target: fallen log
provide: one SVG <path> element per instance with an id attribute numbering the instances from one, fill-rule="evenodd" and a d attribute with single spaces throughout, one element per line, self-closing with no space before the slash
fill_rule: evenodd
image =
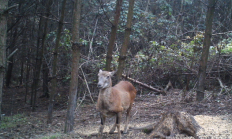
<path id="1" fill-rule="evenodd" d="M 164 91 L 163 89 L 161 90 L 157 89 L 151 86 L 141 82 L 137 80 L 131 78 L 123 74 L 122 73 L 122 77 L 128 80 L 138 84 L 142 86 L 147 88 L 156 92 L 156 94 L 159 94 L 166 95 L 165 89 Z"/>
<path id="2" fill-rule="evenodd" d="M 193 116 L 185 112 L 167 112 L 163 114 L 161 120 L 157 123 L 153 124 L 143 127 L 134 127 L 129 129 L 140 130 L 141 130 L 146 133 L 150 133 L 149 138 L 158 138 L 165 139 L 168 137 L 174 137 L 178 134 L 185 134 L 189 136 L 192 136 L 197 139 L 198 138 L 197 133 L 201 127 L 200 127 L 196 121 Z"/>

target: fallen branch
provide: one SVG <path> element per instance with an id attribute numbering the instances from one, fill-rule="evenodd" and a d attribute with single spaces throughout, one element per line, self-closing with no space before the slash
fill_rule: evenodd
<path id="1" fill-rule="evenodd" d="M 123 74 L 122 73 L 122 77 L 133 82 L 138 84 L 149 89 L 154 91 L 158 93 L 155 94 L 159 94 L 166 95 L 166 92 L 164 90 L 160 90 L 155 88 L 151 86 L 136 80 L 129 77 Z"/>
<path id="2" fill-rule="evenodd" d="M 220 79 L 221 78 L 217 78 L 217 79 L 219 82 L 221 89 L 220 94 L 219 92 L 218 96 L 222 94 L 223 92 L 228 93 L 232 90 L 229 88 L 225 85 L 224 85 Z"/>

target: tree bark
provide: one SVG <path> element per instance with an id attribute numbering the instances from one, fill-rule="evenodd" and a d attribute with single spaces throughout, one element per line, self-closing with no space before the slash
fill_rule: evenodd
<path id="1" fill-rule="evenodd" d="M 209 52 L 210 45 L 211 41 L 212 31 L 212 25 L 214 12 L 215 10 L 216 0 L 208 0 L 208 9 L 206 17 L 206 21 L 205 22 L 206 28 L 204 36 L 203 47 L 200 63 L 198 75 L 197 92 L 197 101 L 200 101 L 204 99 L 204 86 L 206 74 L 207 63 Z"/>
<path id="2" fill-rule="evenodd" d="M 32 111 L 35 111 L 36 100 L 37 96 L 37 89 L 39 82 L 40 74 L 41 72 L 42 62 L 44 51 L 45 38 L 47 31 L 47 25 L 48 19 L 41 16 L 40 19 L 39 28 L 37 44 L 37 53 L 35 66 L 35 70 L 34 77 L 32 85 L 32 95 L 31 97 Z M 47 8 L 46 7 L 46 12 L 49 12 L 50 7 L 51 3 L 51 0 L 47 0 L 49 1 L 41 1 L 44 2 Z"/>
<path id="3" fill-rule="evenodd" d="M 71 77 L 71 81 L 69 91 L 69 96 L 67 112 L 65 124 L 65 128 L 64 132 L 67 133 L 71 132 L 73 130 L 74 122 L 74 113 L 76 108 L 76 104 L 78 87 L 78 74 L 80 55 L 80 45 L 81 47 L 79 40 L 80 40 L 79 35 L 80 24 L 81 6 L 81 0 L 75 0 L 74 8 L 73 13 L 73 20 L 72 39 L 72 43 L 73 41 L 72 48 L 72 66 Z"/>
<path id="4" fill-rule="evenodd" d="M 36 102 L 35 101 L 36 97 L 36 93 L 37 89 L 36 90 L 38 83 L 39 79 L 38 79 L 40 76 L 40 68 L 41 68 L 40 64 L 40 60 L 42 56 L 41 57 L 42 52 L 40 46 L 41 35 L 42 33 L 41 34 L 42 30 L 42 18 L 41 16 L 39 23 L 39 28 L 37 42 L 36 55 L 34 67 L 33 72 L 33 81 L 31 85 L 31 97 L 30 104 L 32 107 L 32 111 L 35 111 L 35 106 Z"/>
<path id="5" fill-rule="evenodd" d="M 43 63 L 43 95 L 39 97 L 42 98 L 44 97 L 49 98 L 49 94 L 48 83 L 49 79 L 48 78 L 49 74 L 49 70 L 48 66 L 44 60 Z"/>
<path id="6" fill-rule="evenodd" d="M 6 46 L 7 30 L 7 14 L 5 12 L 6 8 L 7 10 L 8 4 L 8 0 L 0 0 L 0 126 L 1 124 L 2 104 L 2 100 L 3 84 L 5 70 L 6 54 Z"/>
<path id="7" fill-rule="evenodd" d="M 20 72 L 19 85 L 21 86 L 23 83 L 24 69 L 24 59 L 25 61 L 24 57 L 22 57 L 21 66 Z"/>
<path id="8" fill-rule="evenodd" d="M 50 124 L 52 123 L 52 117 L 54 101 L 56 92 L 57 92 L 57 76 L 56 78 L 57 70 L 57 65 L 58 55 L 58 51 L 61 35 L 61 30 L 62 32 L 64 18 L 65 10 L 66 0 L 63 0 L 61 12 L 61 16 L 59 22 L 58 30 L 57 31 L 56 42 L 54 51 L 53 55 L 54 53 L 52 68 L 52 73 L 51 88 L 51 92 L 49 101 L 48 112 L 48 119 L 47 123 Z"/>
<path id="9" fill-rule="evenodd" d="M 109 71 L 111 66 L 112 57 L 114 44 L 115 44 L 116 36 L 118 24 L 120 17 L 121 8 L 123 0 L 117 0 L 117 3 L 115 9 L 116 9 L 115 13 L 114 22 L 112 24 L 111 30 L 111 34 L 108 46 L 106 61 L 106 71 Z"/>
<path id="10" fill-rule="evenodd" d="M 117 80 L 119 81 L 122 75 L 123 69 L 125 67 L 125 63 L 127 51 L 128 45 L 130 41 L 131 28 L 132 24 L 133 15 L 134 1 L 135 0 L 130 0 L 129 2 L 129 6 L 127 18 L 127 22 L 125 32 L 124 40 L 120 53 L 119 60 L 119 64 L 117 74 Z"/>
<path id="11" fill-rule="evenodd" d="M 14 55 L 13 55 L 8 59 L 6 60 L 10 62 L 5 65 L 7 65 L 6 78 L 6 87 L 9 87 L 11 83 L 12 71 L 13 71 L 14 61 Z M 17 27 L 14 31 L 12 41 L 9 47 L 8 46 L 9 55 L 14 51 L 13 49 L 16 43 L 17 39 Z"/>
<path id="12" fill-rule="evenodd" d="M 44 55 L 42 60 L 43 66 L 42 65 L 43 69 L 43 96 L 40 97 L 45 97 L 49 98 L 48 80 L 49 73 L 49 69 L 44 57 Z M 50 14 L 50 8 L 52 4 L 52 0 L 48 0 L 46 4 L 46 16 L 47 18 L 45 20 L 45 24 L 44 31 L 42 39 L 42 44 L 43 52 L 44 54 L 46 50 L 45 48 L 45 44 L 46 36 L 48 31 L 47 30 L 48 22 L 48 18 Z"/>
<path id="13" fill-rule="evenodd" d="M 27 99 L 28 89 L 28 85 L 30 74 L 31 65 L 30 67 L 31 59 L 29 58 L 27 58 L 26 65 L 26 78 L 25 83 L 26 81 L 25 86 L 26 90 L 25 91 L 25 103 L 27 103 Z M 30 57 L 30 50 L 27 50 L 28 52 L 27 56 Z"/>

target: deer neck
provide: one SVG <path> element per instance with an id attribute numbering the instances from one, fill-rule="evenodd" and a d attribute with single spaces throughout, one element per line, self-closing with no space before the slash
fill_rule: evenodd
<path id="1" fill-rule="evenodd" d="M 102 95 L 106 95 L 111 93 L 112 87 L 108 87 L 106 88 L 100 89 L 100 94 Z"/>
<path id="2" fill-rule="evenodd" d="M 108 102 L 110 99 L 112 88 L 113 87 L 106 87 L 108 88 L 101 89 L 99 95 L 102 101 L 104 102 Z"/>
<path id="3" fill-rule="evenodd" d="M 102 101 L 109 101 L 112 90 L 112 82 L 110 79 L 108 87 L 101 89 L 100 90 L 99 95 L 101 99 L 102 97 Z"/>

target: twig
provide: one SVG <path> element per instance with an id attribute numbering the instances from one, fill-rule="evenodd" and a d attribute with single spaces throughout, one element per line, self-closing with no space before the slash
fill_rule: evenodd
<path id="1" fill-rule="evenodd" d="M 83 68 L 80 68 L 82 72 L 84 79 L 85 82 L 89 93 L 91 99 L 94 105 L 94 103 L 95 103 L 91 95 L 91 93 L 87 82 L 86 79 L 85 75 L 82 69 Z"/>
<path id="2" fill-rule="evenodd" d="M 12 57 L 18 50 L 18 48 L 17 48 L 6 58 L 8 59 Z"/>
<path id="3" fill-rule="evenodd" d="M 41 17 L 51 20 L 58 22 L 59 22 L 59 20 L 52 18 L 47 17 L 45 16 L 41 16 Z M 72 24 L 69 22 L 63 22 L 63 24 Z"/>
<path id="4" fill-rule="evenodd" d="M 220 78 L 217 78 L 217 79 L 219 82 L 221 89 L 220 94 L 219 92 L 218 97 L 221 93 L 222 95 L 222 93 L 224 89 L 227 94 L 228 92 L 232 90 L 227 87 L 228 86 L 223 85 L 222 80 L 221 82 Z"/>
<path id="5" fill-rule="evenodd" d="M 232 33 L 232 31 L 227 31 L 229 32 L 225 32 L 212 34 L 213 36 L 216 35 L 221 35 L 225 34 Z"/>
<path id="6" fill-rule="evenodd" d="M 18 7 L 19 4 L 15 4 L 15 5 L 9 7 L 2 12 L 0 14 L 1 15 L 9 13 L 7 12 L 14 8 Z"/>
<path id="7" fill-rule="evenodd" d="M 88 61 L 90 57 L 90 55 L 93 51 L 92 48 L 94 36 L 97 28 L 98 20 L 98 16 L 95 23 L 95 25 L 92 37 L 90 41 L 89 50 Z"/>
<path id="8" fill-rule="evenodd" d="M 132 117 L 136 115 L 138 111 L 136 111 L 133 115 Z"/>
<path id="9" fill-rule="evenodd" d="M 75 111 L 77 111 L 77 110 L 84 100 L 86 96 L 86 90 L 84 94 L 84 95 L 81 101 L 77 106 Z"/>

